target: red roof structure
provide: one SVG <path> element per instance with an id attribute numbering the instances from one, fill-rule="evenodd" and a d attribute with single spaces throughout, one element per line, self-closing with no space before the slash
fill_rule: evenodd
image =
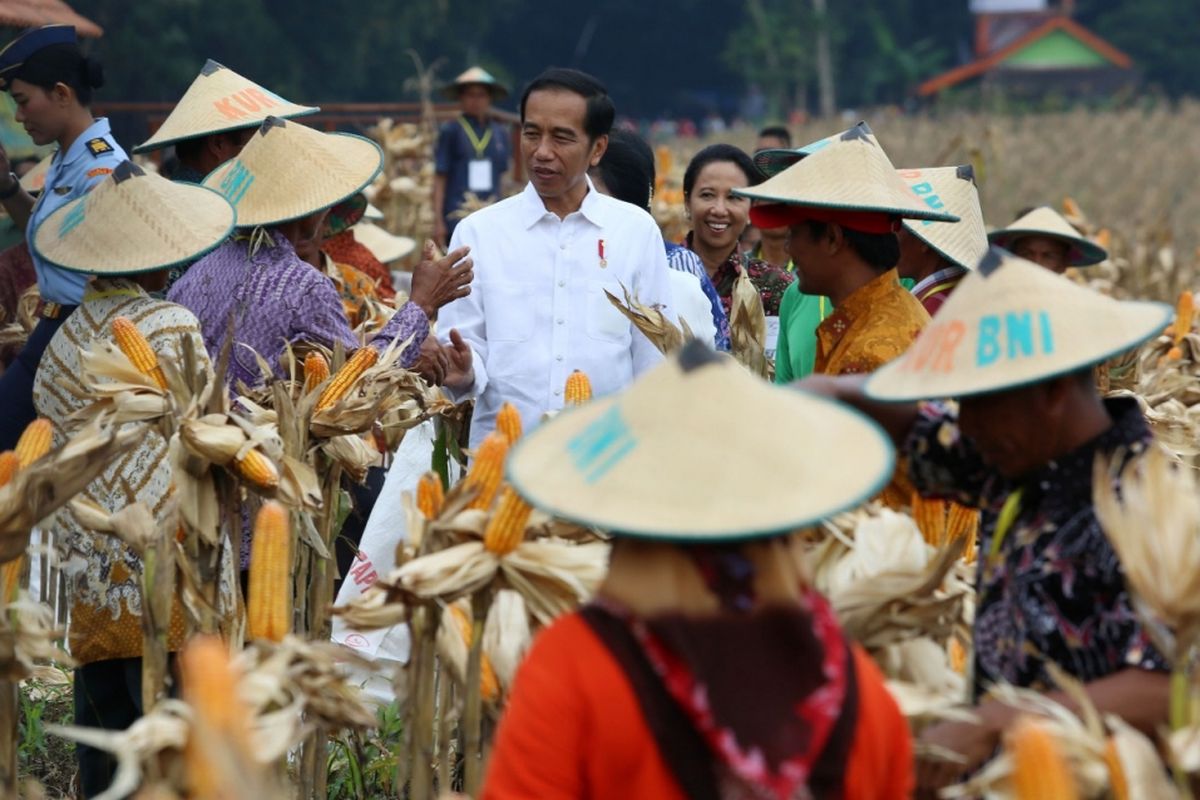
<path id="1" fill-rule="evenodd" d="M 23 28 L 54 24 L 69 24 L 75 27 L 80 36 L 91 37 L 100 37 L 104 31 L 99 25 L 77 13 L 64 0 L 0 0 L 0 25 Z"/>

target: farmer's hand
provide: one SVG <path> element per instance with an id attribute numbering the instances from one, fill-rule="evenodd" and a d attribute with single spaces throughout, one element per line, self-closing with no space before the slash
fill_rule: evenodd
<path id="1" fill-rule="evenodd" d="M 464 340 L 456 329 L 450 329 L 450 345 L 444 349 L 449 358 L 449 366 L 445 374 L 444 385 L 455 391 L 464 391 L 470 389 L 476 380 L 473 368 L 473 352 L 469 344 Z"/>
<path id="2" fill-rule="evenodd" d="M 451 348 L 442 346 L 433 336 L 428 336 L 422 344 L 418 358 L 412 369 L 416 372 L 431 385 L 441 385 L 445 379 L 446 373 L 449 367 Z"/>
<path id="3" fill-rule="evenodd" d="M 438 309 L 456 299 L 467 296 L 471 292 L 470 285 L 473 278 L 473 262 L 468 256 L 470 247 L 462 247 L 439 259 L 433 259 L 437 249 L 432 241 L 426 241 L 422 261 L 413 271 L 411 300 L 423 309 L 429 318 L 433 319 Z"/>

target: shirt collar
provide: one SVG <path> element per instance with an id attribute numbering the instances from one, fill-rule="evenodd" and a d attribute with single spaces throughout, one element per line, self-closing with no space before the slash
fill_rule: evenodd
<path id="1" fill-rule="evenodd" d="M 937 271 L 920 281 L 913 287 L 911 291 L 914 296 L 920 297 L 922 293 L 932 288 L 941 282 L 964 276 L 967 272 L 967 270 L 957 265 L 953 265 Z"/>
<path id="2" fill-rule="evenodd" d="M 106 137 L 111 138 L 111 130 L 107 118 L 101 118 L 97 119 L 75 139 L 59 161 L 64 166 L 74 162 L 88 152 L 87 143 L 97 138 Z"/>
<path id="3" fill-rule="evenodd" d="M 548 215 L 552 215 L 545 206 L 544 202 L 530 180 L 523 191 L 520 212 L 520 221 L 523 227 L 528 230 Z M 589 177 L 585 175 L 588 191 L 584 198 L 578 213 L 598 227 L 603 227 L 604 222 L 607 218 L 605 210 L 605 200 L 595 188 Z"/>

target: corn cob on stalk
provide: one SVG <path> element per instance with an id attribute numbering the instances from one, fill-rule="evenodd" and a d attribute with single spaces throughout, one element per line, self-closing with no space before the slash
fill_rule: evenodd
<path id="1" fill-rule="evenodd" d="M 291 629 L 291 538 L 288 511 L 276 501 L 268 501 L 260 509 L 256 518 L 253 535 L 247 602 L 247 636 L 251 639 L 264 639 L 280 642 Z"/>
<path id="2" fill-rule="evenodd" d="M 377 362 L 379 353 L 373 347 L 367 346 L 358 349 L 341 367 L 319 397 L 314 411 L 321 411 L 331 407 L 347 393 L 355 381 L 367 370 Z"/>
<path id="3" fill-rule="evenodd" d="M 949 505 L 946 526 L 946 541 L 953 541 L 959 538 L 967 538 L 967 544 L 962 557 L 969 563 L 974 563 L 976 559 L 977 542 L 980 516 L 978 510 L 952 502 Z"/>
<path id="4" fill-rule="evenodd" d="M 186 748 L 185 760 L 191 797 L 226 797 L 239 777 L 229 767 L 235 766 L 237 755 L 251 753 L 250 716 L 238 693 L 238 677 L 225 644 L 215 636 L 205 636 L 190 641 L 182 653 L 182 696 L 194 712 L 194 726 Z"/>
<path id="5" fill-rule="evenodd" d="M 940 547 L 946 541 L 947 531 L 948 503 L 940 499 L 927 499 L 914 492 L 911 504 L 913 518 L 926 542 L 936 547 Z"/>
<path id="6" fill-rule="evenodd" d="M 520 415 L 516 408 L 510 402 L 505 402 L 498 413 L 496 419 L 496 430 L 503 434 L 507 437 L 510 444 L 514 443 L 522 436 L 522 423 Z"/>
<path id="7" fill-rule="evenodd" d="M 0 452 L 0 487 L 8 484 L 16 473 L 20 467 L 19 458 L 15 451 L 6 451 Z"/>
<path id="8" fill-rule="evenodd" d="M 485 549 L 501 557 L 514 550 L 524 538 L 525 528 L 532 510 L 530 506 L 510 487 L 505 486 L 497 509 L 486 527 L 483 541 Z"/>
<path id="9" fill-rule="evenodd" d="M 445 500 L 444 489 L 440 479 L 435 473 L 430 472 L 421 476 L 418 483 L 416 493 L 416 504 L 418 509 L 425 518 L 431 520 L 440 515 Z"/>
<path id="10" fill-rule="evenodd" d="M 485 701 L 493 702 L 499 697 L 499 683 L 493 665 L 485 652 L 482 656 L 481 671 L 481 695 Z M 451 604 L 449 609 L 464 643 L 469 649 L 472 639 L 472 622 L 462 607 L 456 604 Z"/>
<path id="11" fill-rule="evenodd" d="M 1074 778 L 1064 757 L 1060 745 L 1045 725 L 1031 718 L 1023 718 L 1017 722 L 1009 732 L 1006 745 L 1013 760 L 1012 787 L 1014 797 L 1020 800 L 1075 800 L 1079 797 Z"/>
<path id="12" fill-rule="evenodd" d="M 1177 303 L 1176 316 L 1173 325 L 1173 333 L 1174 345 L 1178 346 L 1191 330 L 1195 311 L 1194 298 L 1191 290 L 1185 289 L 1181 293 Z"/>
<path id="13" fill-rule="evenodd" d="M 564 390 L 564 402 L 570 405 L 581 405 L 592 399 L 592 389 L 590 381 L 586 373 L 576 369 L 567 379 Z"/>
<path id="14" fill-rule="evenodd" d="M 486 510 L 490 509 L 503 478 L 503 466 L 509 446 L 508 438 L 499 432 L 493 432 L 485 438 L 474 455 L 474 459 L 465 479 L 468 488 L 476 488 L 478 492 L 467 508 Z"/>
<path id="15" fill-rule="evenodd" d="M 22 433 L 14 450 L 19 468 L 25 468 L 47 454 L 51 448 L 53 432 L 52 425 L 47 418 L 38 418 L 29 424 Z"/>
<path id="16" fill-rule="evenodd" d="M 234 460 L 233 470 L 242 480 L 261 490 L 272 490 L 278 487 L 280 479 L 279 473 L 273 462 L 256 449 L 250 449 L 243 458 Z"/>
<path id="17" fill-rule="evenodd" d="M 112 321 L 112 331 L 117 345 L 139 372 L 153 379 L 160 389 L 166 390 L 167 386 L 166 378 L 159 364 L 157 355 L 144 336 L 132 321 L 120 315 Z"/>
<path id="18" fill-rule="evenodd" d="M 330 372 L 328 362 L 320 352 L 312 351 L 306 357 L 304 363 L 304 393 L 309 394 L 329 377 Z"/>

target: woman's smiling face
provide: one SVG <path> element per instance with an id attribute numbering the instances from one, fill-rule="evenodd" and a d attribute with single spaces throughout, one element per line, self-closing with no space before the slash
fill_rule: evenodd
<path id="1" fill-rule="evenodd" d="M 693 223 L 694 241 L 713 251 L 732 251 L 748 223 L 750 201 L 746 198 L 734 195 L 732 190 L 746 188 L 749 184 L 746 175 L 738 165 L 729 161 L 714 161 L 703 167 L 698 174 L 695 184 L 686 202 Z"/>

